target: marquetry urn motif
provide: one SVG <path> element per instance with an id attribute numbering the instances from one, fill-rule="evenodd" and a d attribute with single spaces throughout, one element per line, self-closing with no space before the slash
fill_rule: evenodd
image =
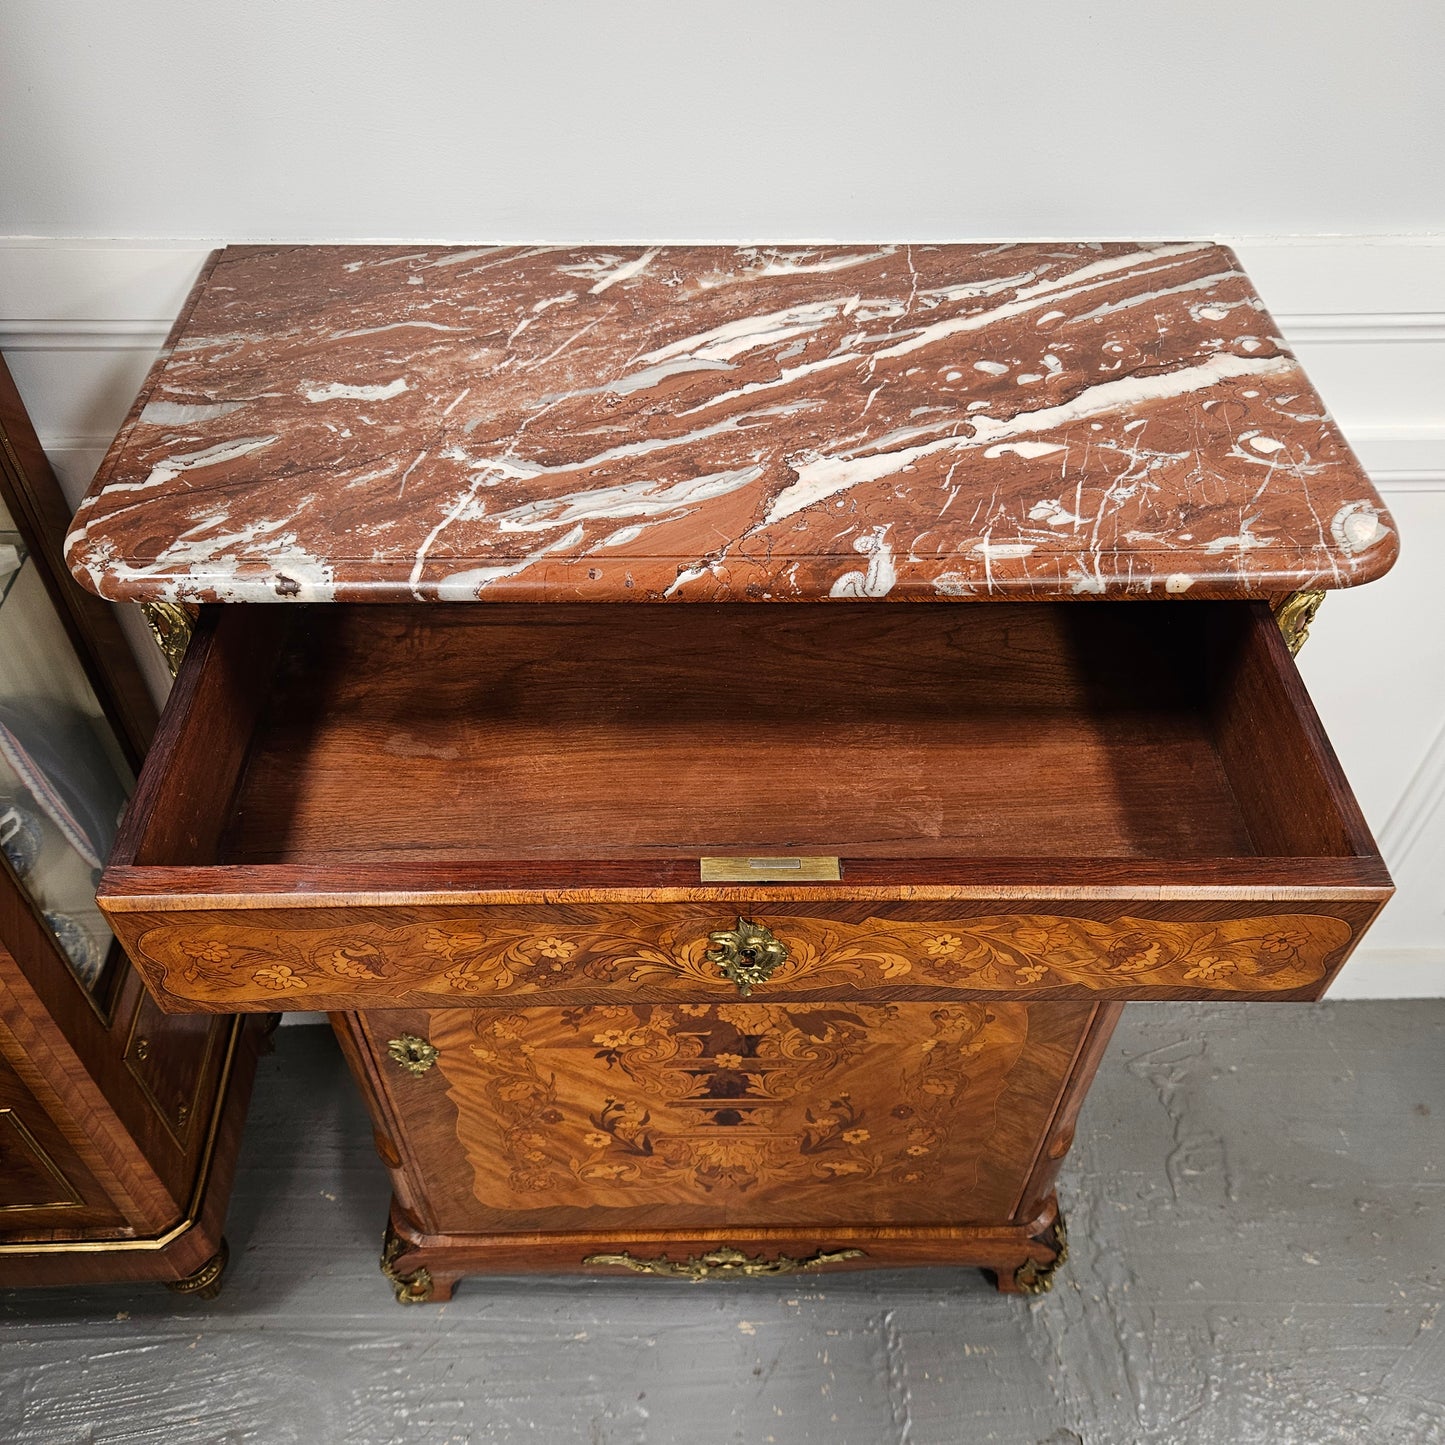
<path id="1" fill-rule="evenodd" d="M 1031 1031 L 1027 1004 L 773 1005 L 742 1002 L 597 1008 L 433 1011 L 426 1025 L 475 1201 L 500 1221 L 518 1211 L 587 1209 L 646 1210 L 664 1204 L 682 1212 L 723 1209 L 730 1219 L 776 1223 L 822 1221 L 865 1223 L 906 1196 L 922 1220 L 1004 1217 L 1014 1209 L 1027 1160 L 999 1160 L 1030 1099 L 1054 1095 L 1071 1056 L 1055 1036 L 1089 1017 L 1090 1004 L 1059 1005 L 1068 1016 Z M 396 1093 L 414 1108 L 419 1095 L 398 1078 Z"/>

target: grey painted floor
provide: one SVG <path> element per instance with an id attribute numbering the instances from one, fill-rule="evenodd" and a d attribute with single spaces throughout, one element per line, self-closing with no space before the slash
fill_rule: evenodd
<path id="1" fill-rule="evenodd" d="M 388 1190 L 329 1032 L 286 1028 L 262 1071 L 228 1230 L 234 1259 L 223 1298 L 211 1305 L 150 1290 L 0 1293 L 0 1440 L 28 1445 L 117 1445 L 121 1442 L 402 1445 L 530 1441 L 616 1445 L 729 1442 L 844 1445 L 1193 1445 L 1404 1445 L 1445 1440 L 1445 1185 L 1440 1148 L 1445 1109 L 1445 1002 L 1293 1006 L 1138 1005 L 1127 1012 L 1087 1107 L 1063 1185 L 1074 1256 L 1054 1295 L 1032 1302 L 996 1296 L 973 1271 L 925 1271 L 695 1286 L 662 1281 L 468 1281 L 449 1306 L 397 1307 L 374 1265 Z"/>

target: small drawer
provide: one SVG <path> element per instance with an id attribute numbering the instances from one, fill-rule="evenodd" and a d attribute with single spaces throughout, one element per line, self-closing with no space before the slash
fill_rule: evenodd
<path id="1" fill-rule="evenodd" d="M 1265 604 L 1104 602 L 650 607 L 334 606 L 209 608 L 190 648 L 99 897 L 110 921 L 165 1008 L 214 1010 L 683 1003 L 755 1001 L 1318 997 L 1391 891 L 1389 879 Z M 701 859 L 746 856 L 836 858 L 837 879 L 704 884 Z"/>

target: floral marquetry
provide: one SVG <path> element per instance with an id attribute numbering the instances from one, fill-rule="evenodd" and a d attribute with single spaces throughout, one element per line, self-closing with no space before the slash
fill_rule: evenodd
<path id="1" fill-rule="evenodd" d="M 475 910 L 464 916 L 373 928 L 363 941 L 351 926 L 270 925 L 262 912 L 226 921 L 201 940 L 180 941 L 164 919 L 127 942 L 163 992 L 225 1008 L 294 998 L 298 1007 L 395 1003 L 406 994 L 471 1003 L 543 995 L 562 1003 L 616 998 L 707 1002 L 737 995 L 742 985 L 720 965 L 719 930 L 715 913 L 674 906 L 639 905 L 626 909 L 573 909 L 540 928 L 520 910 Z M 757 910 L 757 920 L 738 920 L 769 944 L 768 968 L 746 973 L 750 995 L 764 1001 L 819 990 L 874 997 L 1095 996 L 1285 996 L 1320 986 L 1351 938 L 1349 923 L 1324 913 L 1177 921 L 1125 916 L 1109 920 L 1042 914 L 996 914 L 955 918 L 944 925 L 879 916 L 850 921 Z"/>
<path id="2" fill-rule="evenodd" d="M 1040 1067 L 1058 1069 L 1068 1056 L 1031 1050 L 1028 1007 L 1020 1004 L 753 1005 L 644 1006 L 596 1009 L 442 1010 L 426 1016 L 478 1204 L 501 1211 L 566 1206 L 633 1209 L 656 1204 L 727 1200 L 731 1211 L 772 1218 L 800 1207 L 861 1219 L 901 1187 L 912 1191 L 925 1215 L 934 1207 L 942 1219 L 963 1197 L 981 1208 L 1010 1208 L 1010 1200 L 979 1197 L 981 1191 L 1017 1189 L 1018 1178 L 981 1178 L 980 1156 L 1001 1124 L 1000 1106 L 1010 1083 Z M 1087 1014 L 1088 1005 L 1061 1005 Z"/>

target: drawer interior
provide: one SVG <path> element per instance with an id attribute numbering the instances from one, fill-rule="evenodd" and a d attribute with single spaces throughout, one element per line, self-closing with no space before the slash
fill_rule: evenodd
<path id="1" fill-rule="evenodd" d="M 1374 855 L 1372 843 L 1266 606 L 1241 602 L 1005 604 L 756 604 L 721 606 L 330 605 L 207 609 L 117 857 L 126 864 L 251 867 L 568 860 L 696 861 L 702 855 L 829 854 L 849 860 L 1348 858 Z"/>

